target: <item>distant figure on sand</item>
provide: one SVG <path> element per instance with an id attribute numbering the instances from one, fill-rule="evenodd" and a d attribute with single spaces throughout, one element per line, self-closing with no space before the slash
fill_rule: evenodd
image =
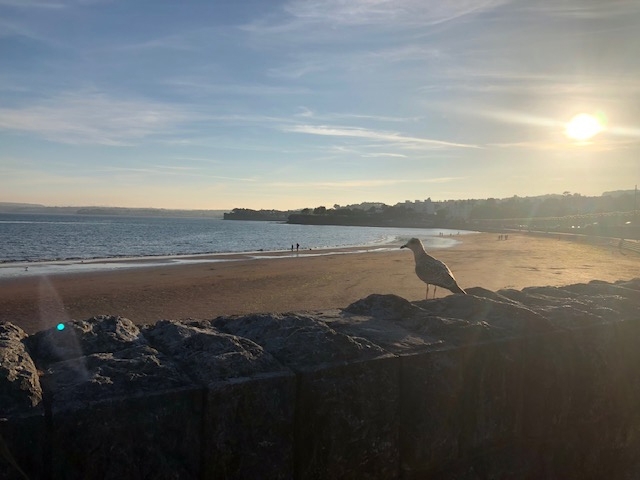
<path id="1" fill-rule="evenodd" d="M 296 251 L 299 251 L 299 245 L 300 244 L 296 243 Z"/>
<path id="2" fill-rule="evenodd" d="M 466 294 L 465 290 L 459 287 L 451 271 L 446 264 L 427 254 L 421 241 L 417 238 L 413 238 L 400 248 L 408 248 L 413 251 L 415 262 L 415 271 L 418 277 L 427 284 L 426 297 L 428 300 L 429 284 L 434 286 L 433 299 L 435 297 L 437 286 L 447 289 L 454 293 Z"/>
<path id="3" fill-rule="evenodd" d="M 623 255 L 626 255 L 623 250 L 625 241 L 623 238 L 620 238 L 618 245 L 619 252 Z"/>

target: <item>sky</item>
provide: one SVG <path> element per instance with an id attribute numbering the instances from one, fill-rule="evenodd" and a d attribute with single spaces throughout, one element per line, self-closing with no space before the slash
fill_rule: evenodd
<path id="1" fill-rule="evenodd" d="M 407 200 L 523 197 L 568 192 L 592 196 L 611 190 L 632 189 L 640 180 L 640 4 L 637 0 L 268 0 L 0 0 L 0 202 L 20 202 L 59 206 L 86 205 L 191 209 L 285 209 L 381 202 L 391 205 Z M 570 120 L 580 113 L 591 122 L 590 132 Z"/>

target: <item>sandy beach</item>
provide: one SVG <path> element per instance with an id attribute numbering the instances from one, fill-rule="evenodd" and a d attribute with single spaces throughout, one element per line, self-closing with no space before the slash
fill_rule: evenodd
<path id="1" fill-rule="evenodd" d="M 0 280 L 0 321 L 11 321 L 30 333 L 51 327 L 62 321 L 85 319 L 98 315 L 120 315 L 139 323 L 152 323 L 161 319 L 181 320 L 214 318 L 223 315 L 274 312 L 294 312 L 340 308 L 371 294 L 395 294 L 412 301 L 425 299 L 425 286 L 414 274 L 414 260 L 410 251 L 395 248 L 385 251 L 372 251 L 345 254 L 342 250 L 326 256 L 308 251 L 293 255 L 264 254 L 264 258 L 248 259 L 242 255 L 224 258 L 231 261 L 199 261 L 171 264 L 157 264 L 152 261 L 145 267 L 41 276 L 35 275 Z M 598 246 L 568 240 L 512 233 L 507 240 L 499 240 L 497 234 L 477 233 L 458 237 L 459 243 L 452 248 L 435 250 L 430 253 L 448 264 L 462 288 L 481 287 L 492 290 L 545 285 L 557 286 L 599 280 L 607 281 L 626 280 L 640 276 L 640 254 L 618 251 L 617 244 Z M 437 297 L 449 295 L 448 291 L 438 288 Z"/>

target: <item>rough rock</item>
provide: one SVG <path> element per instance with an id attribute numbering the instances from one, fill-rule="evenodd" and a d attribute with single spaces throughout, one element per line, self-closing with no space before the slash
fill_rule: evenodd
<path id="1" fill-rule="evenodd" d="M 339 333 L 332 329 L 325 323 L 309 315 L 287 314 L 261 314 L 236 317 L 220 318 L 213 321 L 212 325 L 224 332 L 248 338 L 261 345 L 284 365 L 295 370 L 308 368 L 316 369 L 323 364 L 336 364 L 349 361 L 370 359 L 387 353 L 380 347 L 367 339 L 350 337 Z"/>
<path id="2" fill-rule="evenodd" d="M 393 321 L 416 315 L 417 313 L 422 312 L 421 308 L 411 303 L 407 300 L 396 295 L 372 294 L 365 298 L 357 301 L 344 308 L 344 312 L 351 314 L 383 319 L 387 321 Z"/>
<path id="3" fill-rule="evenodd" d="M 202 389 L 191 381 L 170 358 L 150 346 L 133 323 L 120 317 L 107 316 L 81 321 L 67 322 L 65 330 L 52 329 L 36 334 L 33 343 L 37 363 L 46 368 L 42 380 L 46 402 L 51 419 L 51 470 L 53 478 L 196 478 L 200 467 L 200 422 L 202 411 Z"/>
<path id="4" fill-rule="evenodd" d="M 26 333 L 11 323 L 0 323 L 0 479 L 19 478 L 39 478 L 45 474 L 46 429 L 42 399 L 43 394 L 37 369 L 23 342 L 27 337 Z M 11 450 L 5 445 L 11 445 Z"/>
<path id="5" fill-rule="evenodd" d="M 87 407 L 94 403 L 103 402 L 124 397 L 140 397 L 158 392 L 192 386 L 190 380 L 176 366 L 174 362 L 158 351 L 148 346 L 139 346 L 113 352 L 92 354 L 52 364 L 46 371 L 43 382 L 50 401 L 53 413 Z"/>
<path id="6" fill-rule="evenodd" d="M 548 332 L 554 329 L 549 320 L 526 306 L 468 294 L 460 297 L 448 296 L 441 299 L 437 302 L 423 301 L 417 303 L 422 309 L 430 315 L 446 319 L 464 320 L 470 324 L 487 324 L 490 328 L 502 330 L 506 336 L 520 336 Z"/>
<path id="7" fill-rule="evenodd" d="M 637 313 L 640 308 L 640 295 L 638 295 L 638 282 L 633 280 L 626 282 L 617 282 L 613 284 L 599 281 L 593 281 L 586 284 L 577 284 L 561 287 L 528 287 L 520 291 L 509 289 L 498 291 L 499 294 L 526 306 L 549 320 L 553 325 L 563 328 L 582 328 L 588 325 L 593 325 L 610 323 L 612 319 L 621 320 L 637 318 Z"/>
<path id="8" fill-rule="evenodd" d="M 284 367 L 274 359 L 272 355 L 250 339 L 222 332 L 206 323 L 188 325 L 180 322 L 161 321 L 156 324 L 143 330 L 145 335 L 153 345 L 173 358 L 196 382 L 204 386 L 230 378 L 250 377 L 263 373 L 269 373 L 286 371 Z"/>
<path id="9" fill-rule="evenodd" d="M 418 345 L 434 345 L 438 343 L 458 345 L 498 340 L 510 337 L 552 331 L 554 328 L 547 319 L 522 304 L 478 288 L 468 290 L 481 295 L 448 296 L 440 299 L 420 301 L 412 304 L 394 295 L 373 295 L 353 303 L 344 309 L 344 313 L 368 319 L 383 319 L 382 336 L 375 336 L 377 342 L 395 352 L 406 351 L 406 347 Z M 328 323 L 341 331 L 344 327 L 351 335 L 359 334 L 368 338 L 372 322 L 368 320 L 366 324 L 349 317 L 350 326 L 343 326 L 346 322 Z M 405 333 L 404 338 L 399 331 L 398 336 L 393 343 L 389 343 L 388 322 L 392 322 Z M 368 329 L 361 331 L 354 329 L 354 327 Z"/>
<path id="10" fill-rule="evenodd" d="M 42 391 L 36 367 L 22 342 L 28 335 L 17 326 L 7 323 L 0 323 L 0 404 L 4 413 L 8 414 L 24 412 L 40 405 L 42 400 Z"/>
<path id="11" fill-rule="evenodd" d="M 62 330 L 55 328 L 48 329 L 37 333 L 28 339 L 28 345 L 39 365 L 45 366 L 51 363 L 67 360 L 96 353 L 112 352 L 136 346 L 145 345 L 145 340 L 140 335 L 138 327 L 128 319 L 117 316 L 99 316 L 86 320 L 77 320 L 64 323 Z"/>
<path id="12" fill-rule="evenodd" d="M 178 322 L 163 321 L 142 330 L 153 345 L 168 355 L 197 383 L 205 388 L 205 406 L 202 421 L 203 440 L 203 473 L 206 478 L 253 478 L 258 471 L 263 478 L 291 478 L 293 474 L 293 446 L 296 381 L 293 373 L 284 367 L 259 345 L 249 339 L 221 332 L 206 322 L 186 324 Z"/>
<path id="13" fill-rule="evenodd" d="M 16 466 L 32 478 L 392 478 L 530 479 L 551 478 L 640 478 L 640 279 L 610 283 L 597 281 L 560 287 L 537 287 L 493 292 L 474 286 L 467 293 L 413 303 L 394 295 L 372 295 L 338 311 L 236 316 L 197 322 L 163 322 L 140 328 L 122 317 L 108 316 L 66 323 L 63 330 L 52 329 L 27 337 L 16 325 L 0 324 L 0 434 L 8 449 L 0 448 L 0 479 L 23 478 Z"/>
<path id="14" fill-rule="evenodd" d="M 356 472 L 362 477 L 373 476 L 392 478 L 399 458 L 398 441 L 399 430 L 398 399 L 399 361 L 369 339 L 347 335 L 335 331 L 318 317 L 290 314 L 286 315 L 255 315 L 215 319 L 213 325 L 227 332 L 249 338 L 261 345 L 283 364 L 297 373 L 295 439 L 295 468 L 298 478 L 348 478 Z"/>

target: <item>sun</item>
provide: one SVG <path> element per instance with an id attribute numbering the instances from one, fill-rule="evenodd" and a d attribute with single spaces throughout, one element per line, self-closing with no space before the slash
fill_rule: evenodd
<path id="1" fill-rule="evenodd" d="M 604 127 L 602 120 L 596 116 L 584 113 L 581 113 L 576 115 L 566 124 L 565 133 L 571 139 L 579 141 L 586 141 L 602 131 Z"/>

